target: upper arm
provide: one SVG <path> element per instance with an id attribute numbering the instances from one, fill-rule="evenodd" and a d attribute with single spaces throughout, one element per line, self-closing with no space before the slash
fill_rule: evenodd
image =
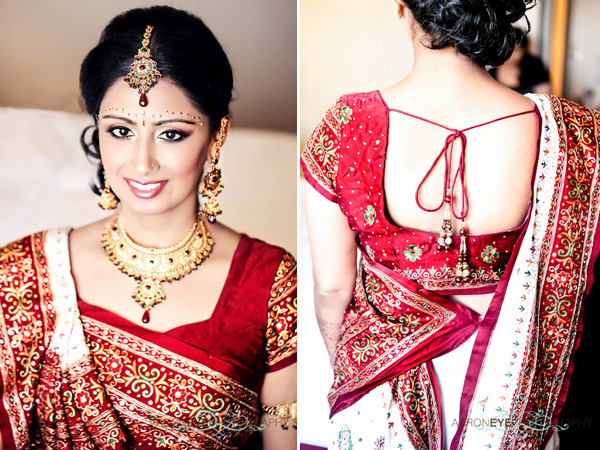
<path id="1" fill-rule="evenodd" d="M 338 170 L 341 127 L 343 120 L 343 109 L 347 107 L 342 105 L 342 101 L 338 99 L 333 106 L 328 109 L 324 116 L 315 129 L 301 154 L 301 158 L 300 162 L 307 182 L 322 195 L 329 200 L 335 202 L 337 197 L 336 192 L 336 179 Z"/>
<path id="2" fill-rule="evenodd" d="M 314 189 L 307 187 L 306 192 L 306 212 L 315 287 L 315 291 L 324 295 L 337 294 L 350 298 L 356 277 L 356 259 L 357 253 L 355 241 L 355 232 L 350 229 L 346 218 L 337 204 L 327 200 Z"/>
<path id="3" fill-rule="evenodd" d="M 347 116 L 351 111 L 342 99 L 338 99 L 325 115 L 313 133 L 301 155 L 301 162 L 306 180 L 311 187 L 306 190 L 306 200 L 307 220 L 316 292 L 329 293 L 346 292 L 353 287 L 356 270 L 356 249 L 354 241 L 354 233 L 349 226 L 337 203 L 336 185 L 339 165 L 342 126 L 348 121 Z"/>

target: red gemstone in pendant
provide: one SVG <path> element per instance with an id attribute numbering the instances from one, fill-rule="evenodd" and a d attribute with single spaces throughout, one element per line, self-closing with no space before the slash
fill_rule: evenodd
<path id="1" fill-rule="evenodd" d="M 139 101 L 139 105 L 142 107 L 144 107 L 148 105 L 148 100 L 146 94 L 147 93 L 141 93 Z"/>
<path id="2" fill-rule="evenodd" d="M 149 310 L 145 310 L 142 318 L 142 322 L 145 323 L 149 323 L 150 319 L 150 315 Z"/>

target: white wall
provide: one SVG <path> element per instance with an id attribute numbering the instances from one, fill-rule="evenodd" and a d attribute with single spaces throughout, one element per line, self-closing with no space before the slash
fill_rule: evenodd
<path id="1" fill-rule="evenodd" d="M 342 94 L 385 88 L 399 81 L 408 73 L 413 64 L 412 50 L 401 21 L 397 20 L 394 0 L 301 0 L 300 5 L 299 43 L 300 51 L 299 85 L 300 89 L 300 145 L 304 145 L 327 108 Z M 534 51 L 539 47 L 540 15 L 539 3 L 527 13 L 531 24 L 530 40 Z"/>
<path id="2" fill-rule="evenodd" d="M 28 0 L 22 1 L 0 0 L 0 106 L 62 110 L 80 112 L 78 85 L 79 66 L 85 55 L 97 42 L 101 31 L 113 16 L 132 8 L 160 3 L 141 0 Z M 296 38 L 297 8 L 295 0 L 169 0 L 162 3 L 188 10 L 200 16 L 213 31 L 224 47 L 233 65 L 236 89 L 232 106 L 234 126 L 256 127 L 290 131 L 296 131 Z"/>
<path id="3" fill-rule="evenodd" d="M 600 109 L 600 28 L 598 24 L 600 20 L 600 3 L 596 0 L 571 0 L 565 78 L 565 97 L 585 104 L 596 109 Z"/>

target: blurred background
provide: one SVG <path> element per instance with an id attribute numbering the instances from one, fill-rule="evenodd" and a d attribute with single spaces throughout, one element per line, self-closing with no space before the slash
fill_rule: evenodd
<path id="1" fill-rule="evenodd" d="M 217 2 L 206 0 L 170 0 L 166 2 L 137 0 L 113 0 L 91 1 L 63 0 L 29 0 L 22 2 L 2 0 L 0 4 L 0 54 L 3 58 L 0 73 L 0 106 L 7 106 L 80 112 L 78 84 L 79 67 L 84 57 L 96 44 L 102 30 L 115 15 L 132 8 L 163 4 L 187 10 L 199 16 L 214 33 L 224 48 L 233 66 L 235 81 L 234 101 L 232 105 L 233 119 L 236 126 L 290 131 L 296 132 L 296 0 L 221 0 Z"/>
<path id="2" fill-rule="evenodd" d="M 300 150 L 304 147 L 314 128 L 337 97 L 344 94 L 385 88 L 401 80 L 412 67 L 412 48 L 396 15 L 395 4 L 393 0 L 300 0 L 299 42 L 300 48 L 299 69 L 300 105 L 299 132 Z M 526 14 L 531 26 L 527 51 L 535 62 L 535 82 L 532 86 L 600 110 L 600 2 L 596 0 L 539 0 Z M 314 317 L 312 302 L 312 273 L 304 211 L 304 181 L 299 173 L 299 220 L 300 340 L 299 354 L 300 386 L 300 441 L 305 449 L 324 447 L 336 437 L 327 435 L 328 407 L 325 398 L 333 379 L 327 356 Z M 576 357 L 577 370 L 571 384 L 571 391 L 594 400 L 585 405 L 567 400 L 563 413 L 564 420 L 582 424 L 561 432 L 561 448 L 590 448 L 583 445 L 598 425 L 597 412 L 591 412 L 598 401 L 598 392 L 585 389 L 592 384 L 588 353 L 580 351 Z M 591 340 L 598 343 L 597 334 Z M 519 26 L 525 28 L 524 20 Z M 595 331 L 588 327 L 588 333 Z"/>
<path id="3" fill-rule="evenodd" d="M 81 112 L 79 89 L 79 67 L 84 57 L 96 44 L 102 30 L 114 16 L 132 8 L 163 4 L 190 11 L 202 18 L 223 46 L 233 67 L 234 79 L 231 129 L 222 153 L 224 191 L 219 198 L 224 211 L 220 220 L 238 230 L 286 248 L 295 254 L 296 241 L 297 103 L 297 0 L 172 0 L 164 1 L 122 0 L 85 1 L 69 0 L 28 0 L 24 2 L 0 0 L 0 212 L 0 244 L 34 231 L 57 226 L 80 226 L 105 215 L 97 206 L 97 200 L 89 188 L 95 167 L 86 160 L 79 144 L 79 135 L 92 120 Z"/>

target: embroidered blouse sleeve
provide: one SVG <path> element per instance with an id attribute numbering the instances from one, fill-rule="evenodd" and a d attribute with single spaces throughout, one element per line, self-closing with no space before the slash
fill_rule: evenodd
<path id="1" fill-rule="evenodd" d="M 268 305 L 268 312 L 266 336 L 267 372 L 273 372 L 288 366 L 296 362 L 297 338 L 296 334 L 297 316 L 297 284 L 296 261 L 289 253 L 285 253 L 279 265 L 270 290 Z"/>
<path id="2" fill-rule="evenodd" d="M 342 124 L 347 123 L 351 109 L 339 98 L 328 110 L 312 134 L 301 155 L 301 165 L 307 182 L 322 195 L 330 201 L 337 202 L 336 187 L 336 179 L 338 168 L 340 140 Z"/>

